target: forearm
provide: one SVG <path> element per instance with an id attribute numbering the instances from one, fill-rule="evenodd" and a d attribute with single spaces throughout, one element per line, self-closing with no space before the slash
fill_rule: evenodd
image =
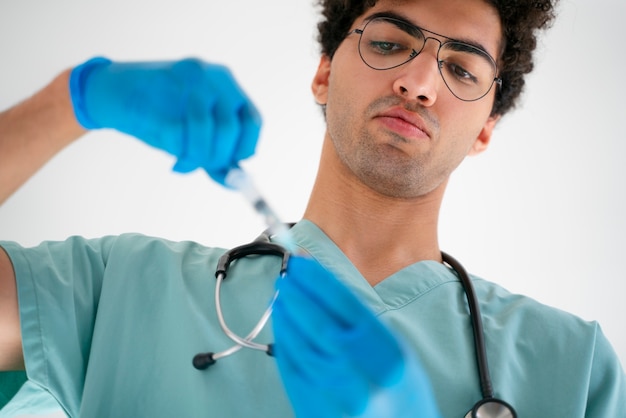
<path id="1" fill-rule="evenodd" d="M 0 205 L 57 153 L 86 132 L 75 119 L 69 92 L 69 78 L 70 70 L 66 70 L 58 76 L 48 85 L 31 97 L 17 105 L 5 111 L 0 113 Z"/>
<path id="2" fill-rule="evenodd" d="M 24 370 L 24 364 L 21 340 L 21 336 L 20 325 L 15 277 L 11 263 L 5 251 L 0 246 L 0 371 L 11 370 Z"/>

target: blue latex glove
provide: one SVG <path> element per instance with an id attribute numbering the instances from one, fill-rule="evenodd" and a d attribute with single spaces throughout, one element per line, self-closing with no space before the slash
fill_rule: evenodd
<path id="1" fill-rule="evenodd" d="M 175 171 L 186 172 L 202 167 L 214 179 L 222 184 L 229 169 L 237 166 L 238 162 L 254 154 L 261 126 L 261 118 L 258 111 L 236 82 L 227 67 L 206 63 L 193 58 L 174 62 L 151 62 L 119 63 L 103 58 L 94 58 L 75 68 L 70 75 L 70 92 L 76 116 L 80 124 L 87 129 L 112 128 L 140 139 L 150 145 L 165 151 L 176 157 Z"/>
<path id="2" fill-rule="evenodd" d="M 330 273 L 314 260 L 293 256 L 289 262 L 286 276 L 277 282 L 279 296 L 275 303 L 272 319 L 275 339 L 274 352 L 284 386 L 298 418 L 341 417 L 410 417 L 433 418 L 439 416 L 428 378 L 415 357 L 409 353 L 385 325 Z"/>

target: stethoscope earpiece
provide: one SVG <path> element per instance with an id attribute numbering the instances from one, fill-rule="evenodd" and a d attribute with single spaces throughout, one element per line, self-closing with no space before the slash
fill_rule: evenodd
<path id="1" fill-rule="evenodd" d="M 205 353 L 199 353 L 194 356 L 192 362 L 193 366 L 198 370 L 205 370 L 217 362 L 216 353 L 210 352 Z M 265 351 L 268 356 L 273 357 L 274 355 L 274 344 L 270 343 L 266 347 Z"/>
<path id="2" fill-rule="evenodd" d="M 194 367 L 199 370 L 205 370 L 210 366 L 216 363 L 216 361 L 214 358 L 214 353 L 210 352 L 206 353 L 199 353 L 194 356 L 192 363 Z"/>

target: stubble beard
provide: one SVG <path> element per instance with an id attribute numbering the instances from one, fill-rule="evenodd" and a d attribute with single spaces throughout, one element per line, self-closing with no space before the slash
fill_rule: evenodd
<path id="1" fill-rule="evenodd" d="M 422 196 L 433 190 L 437 185 L 433 180 L 428 166 L 431 162 L 430 151 L 411 156 L 402 151 L 401 145 L 409 141 L 405 138 L 391 132 L 384 133 L 387 137 L 381 143 L 380 134 L 376 134 L 369 130 L 366 124 L 362 123 L 354 135 L 355 125 L 349 118 L 343 117 L 328 125 L 329 134 L 339 159 L 360 182 L 375 192 L 387 197 L 402 199 L 409 199 Z M 389 108 L 398 102 L 396 98 L 383 98 L 371 104 L 366 110 L 361 120 L 368 121 L 381 109 Z"/>

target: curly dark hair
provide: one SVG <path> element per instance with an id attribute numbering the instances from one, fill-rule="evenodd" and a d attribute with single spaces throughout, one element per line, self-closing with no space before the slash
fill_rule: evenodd
<path id="1" fill-rule="evenodd" d="M 557 0 L 485 0 L 485 2 L 493 6 L 499 13 L 503 30 L 503 50 L 498 60 L 499 76 L 502 80 L 502 87 L 498 89 L 492 110 L 492 115 L 503 115 L 514 107 L 524 87 L 526 74 L 533 70 L 533 53 L 537 44 L 537 30 L 548 28 L 554 20 Z M 318 0 L 317 2 L 321 9 L 322 20 L 318 23 L 318 35 L 317 39 L 320 44 L 322 54 L 332 58 L 337 49 L 346 36 L 355 19 L 377 3 L 377 0 Z"/>

